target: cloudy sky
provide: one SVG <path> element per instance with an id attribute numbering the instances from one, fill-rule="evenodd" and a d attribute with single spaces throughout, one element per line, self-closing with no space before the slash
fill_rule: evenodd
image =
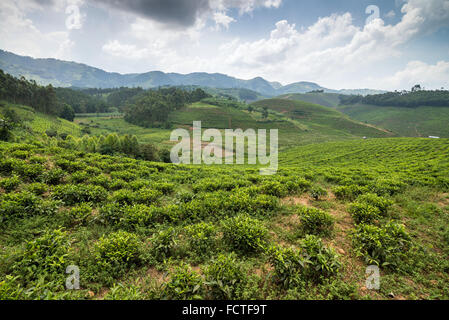
<path id="1" fill-rule="evenodd" d="M 338 89 L 346 88 L 405 89 L 419 82 L 427 88 L 449 88 L 449 0 L 247 0 L 0 0 L 0 48 L 14 53 L 40 58 L 55 58 L 83 63 L 113 72 L 128 73 L 140 73 L 157 70 L 182 73 L 199 72 L 222 73 L 245 79 L 261 76 L 270 81 L 278 81 L 284 84 L 300 81 L 312 81 L 326 87 Z"/>

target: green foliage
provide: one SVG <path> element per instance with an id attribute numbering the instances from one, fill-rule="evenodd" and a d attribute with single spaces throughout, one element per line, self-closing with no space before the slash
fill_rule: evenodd
<path id="1" fill-rule="evenodd" d="M 384 227 L 378 227 L 373 225 L 361 224 L 358 226 L 353 234 L 353 245 L 358 256 L 363 257 L 368 264 L 374 264 L 385 267 L 396 268 L 400 265 L 412 246 L 411 239 L 404 226 L 393 222 L 389 222 Z"/>
<path id="2" fill-rule="evenodd" d="M 41 196 L 49 190 L 48 186 L 46 184 L 37 182 L 36 183 L 32 183 L 27 186 L 26 189 L 28 191 L 38 196 Z"/>
<path id="3" fill-rule="evenodd" d="M 341 264 L 339 260 L 339 257 L 333 248 L 325 246 L 320 238 L 312 235 L 308 235 L 301 241 L 300 246 L 307 258 L 308 262 L 308 266 L 305 270 L 305 274 L 306 278 L 316 281 L 322 281 L 323 278 L 328 278 L 337 274 L 341 268 Z"/>
<path id="4" fill-rule="evenodd" d="M 21 299 L 24 293 L 24 289 L 21 286 L 18 280 L 19 278 L 18 276 L 14 277 L 9 275 L 7 275 L 5 279 L 1 281 L 0 282 L 0 299 L 1 301 L 10 300 L 17 300 Z"/>
<path id="5" fill-rule="evenodd" d="M 241 263 L 237 259 L 237 257 L 233 254 L 226 255 L 220 254 L 217 258 L 213 259 L 210 264 L 206 267 L 205 272 L 206 283 L 209 290 L 209 295 L 211 299 L 218 300 L 229 300 L 242 299 L 244 290 L 248 280 L 245 270 Z"/>
<path id="6" fill-rule="evenodd" d="M 57 185 L 61 183 L 65 175 L 65 173 L 62 169 L 58 168 L 57 168 L 46 171 L 44 174 L 43 179 L 44 182 L 50 185 Z"/>
<path id="7" fill-rule="evenodd" d="M 204 282 L 201 276 L 195 272 L 192 271 L 189 266 L 182 265 L 175 268 L 170 274 L 170 280 L 163 284 L 161 295 L 163 300 L 198 300 L 204 298 Z"/>
<path id="8" fill-rule="evenodd" d="M 369 204 L 365 202 L 357 202 L 350 205 L 349 211 L 356 224 L 364 223 L 367 224 L 371 224 L 380 218 L 381 214 L 379 208 Z"/>
<path id="9" fill-rule="evenodd" d="M 21 181 L 18 176 L 12 176 L 11 178 L 7 178 L 0 180 L 0 188 L 3 188 L 6 192 L 10 192 L 16 190 L 21 183 Z"/>
<path id="10" fill-rule="evenodd" d="M 62 200 L 65 204 L 69 205 L 73 205 L 85 202 L 99 203 L 105 200 L 107 192 L 103 187 L 97 186 L 92 186 L 72 184 L 62 185 L 56 186 L 53 190 L 53 198 L 58 200 Z"/>
<path id="11" fill-rule="evenodd" d="M 113 276 L 117 276 L 123 273 L 126 269 L 135 264 L 139 264 L 141 261 L 141 245 L 137 235 L 123 231 L 119 231 L 102 237 L 95 243 L 94 252 L 95 259 L 100 269 L 109 271 Z"/>
<path id="12" fill-rule="evenodd" d="M 364 186 L 352 185 L 348 185 L 350 186 L 341 186 L 334 189 L 333 191 L 338 200 L 342 200 L 353 201 L 359 196 L 363 194 L 368 192 L 368 188 Z"/>
<path id="13" fill-rule="evenodd" d="M 324 211 L 319 209 L 303 207 L 298 208 L 298 213 L 300 218 L 302 231 L 306 234 L 317 235 L 329 235 L 332 231 L 334 223 L 334 219 L 331 215 Z"/>
<path id="14" fill-rule="evenodd" d="M 310 191 L 310 195 L 313 199 L 317 201 L 321 199 L 319 198 L 325 197 L 328 195 L 327 191 L 323 188 L 319 186 L 314 186 Z"/>
<path id="15" fill-rule="evenodd" d="M 59 206 L 59 202 L 47 201 L 43 200 L 39 198 L 35 195 L 27 191 L 23 191 L 18 193 L 11 193 L 3 195 L 0 195 L 0 221 L 6 221 L 11 220 L 16 218 L 20 218 L 29 217 L 37 215 L 50 215 L 55 214 Z"/>
<path id="16" fill-rule="evenodd" d="M 92 206 L 88 203 L 82 203 L 70 209 L 67 213 L 67 217 L 68 217 L 70 222 L 74 224 L 82 224 L 82 225 L 87 223 L 91 217 L 92 211 L 93 210 Z"/>
<path id="17" fill-rule="evenodd" d="M 262 222 L 245 215 L 240 215 L 236 217 L 227 219 L 222 222 L 223 236 L 224 241 L 233 249 L 241 253 L 246 254 L 254 253 L 262 250 L 266 247 L 268 238 L 268 231 Z"/>
<path id="18" fill-rule="evenodd" d="M 381 215 L 385 217 L 388 213 L 388 209 L 393 205 L 393 201 L 379 196 L 375 194 L 366 194 L 357 198 L 357 202 L 360 203 L 366 203 L 379 209 Z"/>
<path id="19" fill-rule="evenodd" d="M 119 300 L 123 301 L 130 300 L 136 301 L 134 300 L 142 300 L 144 299 L 144 295 L 141 291 L 137 284 L 124 285 L 120 283 L 118 283 L 113 286 L 109 292 L 105 295 L 104 300 Z"/>
<path id="20" fill-rule="evenodd" d="M 151 250 L 152 254 L 157 261 L 161 262 L 167 259 L 174 254 L 178 242 L 177 240 L 178 234 L 177 230 L 172 227 L 169 227 L 164 230 L 162 230 L 153 235 L 150 241 L 151 245 Z"/>
<path id="21" fill-rule="evenodd" d="M 195 255 L 201 259 L 204 259 L 208 257 L 215 251 L 216 244 L 216 238 L 217 232 L 216 227 L 212 224 L 203 222 L 198 224 L 192 225 L 185 227 L 185 231 L 188 243 L 189 253 Z"/>
<path id="22" fill-rule="evenodd" d="M 25 248 L 13 266 L 13 273 L 19 275 L 24 282 L 35 280 L 40 277 L 44 277 L 50 279 L 65 279 L 65 269 L 68 263 L 68 258 L 70 246 L 70 241 L 68 235 L 65 231 L 59 229 L 57 230 L 47 231 L 40 237 L 27 242 Z"/>
<path id="23" fill-rule="evenodd" d="M 267 251 L 271 265 L 274 267 L 274 281 L 284 289 L 299 287 L 303 287 L 308 280 L 316 283 L 337 275 L 341 267 L 341 263 L 339 261 L 339 257 L 332 248 L 327 248 L 317 236 L 307 235 L 300 243 L 300 251 L 292 248 L 272 247 Z"/>

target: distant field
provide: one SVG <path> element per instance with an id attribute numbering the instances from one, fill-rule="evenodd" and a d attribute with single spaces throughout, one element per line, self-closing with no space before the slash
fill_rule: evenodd
<path id="1" fill-rule="evenodd" d="M 370 137 L 390 137 L 394 135 L 384 130 L 368 126 L 362 123 L 353 120 L 341 113 L 333 109 L 311 103 L 300 101 L 293 101 L 282 99 L 269 99 L 256 102 L 252 105 L 260 107 L 266 107 L 294 120 L 305 127 L 306 131 L 316 136 L 319 135 L 323 136 L 338 137 L 341 139 L 347 138 L 360 138 L 365 136 Z"/>
<path id="2" fill-rule="evenodd" d="M 422 107 L 414 108 L 392 107 L 384 107 L 364 105 L 355 105 L 338 107 L 339 110 L 354 119 L 378 126 L 392 131 L 401 136 L 420 137 L 436 136 L 449 138 L 449 108 L 441 107 Z"/>
<path id="3" fill-rule="evenodd" d="M 306 93 L 304 94 L 286 94 L 278 97 L 278 98 L 290 100 L 302 101 L 320 105 L 328 107 L 335 108 L 339 105 L 340 101 L 340 94 L 334 93 Z"/>
<path id="4" fill-rule="evenodd" d="M 30 107 L 26 106 L 7 104 L 6 106 L 11 108 L 16 111 L 19 116 L 27 127 L 35 133 L 42 134 L 51 129 L 55 130 L 59 133 L 63 133 L 72 135 L 77 137 L 81 135 L 81 128 L 77 125 L 69 121 L 51 116 L 36 112 Z M 17 131 L 14 133 L 19 136 L 22 136 L 26 133 Z M 2 107 L 0 107 L 1 112 Z"/>

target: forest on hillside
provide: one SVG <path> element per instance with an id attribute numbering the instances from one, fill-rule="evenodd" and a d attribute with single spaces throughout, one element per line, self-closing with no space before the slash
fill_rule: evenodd
<path id="1" fill-rule="evenodd" d="M 340 97 L 340 104 L 342 105 L 363 104 L 381 106 L 390 106 L 414 108 L 421 106 L 428 106 L 449 107 L 449 91 L 445 90 L 421 90 L 419 85 L 417 85 L 409 92 L 389 92 L 384 94 L 368 95 L 364 97 L 359 95 L 352 95 L 348 96 L 342 95 Z"/>

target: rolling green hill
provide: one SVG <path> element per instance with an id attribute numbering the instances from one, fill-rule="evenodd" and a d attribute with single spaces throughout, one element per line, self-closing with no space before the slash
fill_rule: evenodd
<path id="1" fill-rule="evenodd" d="M 336 110 L 318 105 L 300 101 L 294 101 L 283 99 L 269 99 L 256 102 L 251 105 L 261 108 L 265 107 L 275 111 L 291 119 L 307 133 L 318 136 L 328 136 L 343 139 L 343 138 L 380 137 L 386 137 L 393 136 L 393 134 L 385 130 L 373 127 L 353 120 Z"/>
<path id="2" fill-rule="evenodd" d="M 376 106 L 360 104 L 347 106 L 341 106 L 336 108 L 353 119 L 375 125 L 392 131 L 401 136 L 414 137 L 422 137 L 435 136 L 449 138 L 449 107 L 433 107 L 427 106 L 412 108 L 398 107 Z"/>
<path id="3" fill-rule="evenodd" d="M 302 94 L 298 93 L 292 94 L 288 94 L 277 97 L 283 99 L 307 102 L 324 106 L 334 108 L 338 106 L 340 102 L 340 94 L 334 93 L 328 93 L 325 92 L 321 93 L 308 93 Z"/>
<path id="4" fill-rule="evenodd" d="M 30 107 L 21 105 L 17 105 L 4 102 L 0 104 L 0 115 L 8 108 L 14 110 L 19 117 L 25 128 L 15 129 L 14 132 L 16 139 L 22 139 L 26 137 L 30 137 L 43 134 L 50 130 L 54 130 L 60 134 L 64 134 L 71 135 L 75 137 L 78 137 L 82 135 L 81 131 L 81 127 L 74 123 L 57 117 L 37 112 Z"/>

